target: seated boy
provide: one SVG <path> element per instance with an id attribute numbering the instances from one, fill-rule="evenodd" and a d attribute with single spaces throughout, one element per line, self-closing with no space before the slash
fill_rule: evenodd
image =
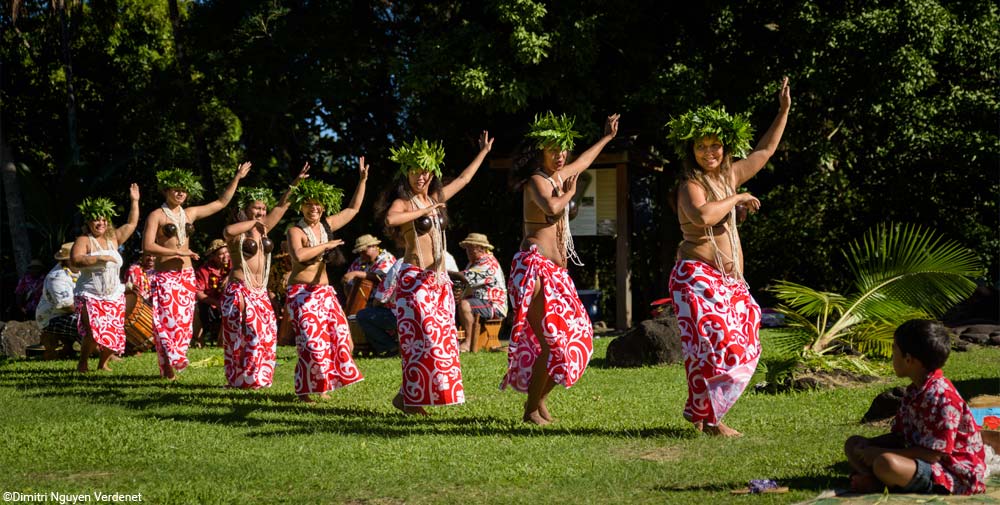
<path id="1" fill-rule="evenodd" d="M 925 320 L 910 320 L 898 327 L 894 334 L 892 361 L 896 376 L 909 378 L 910 382 L 889 434 L 873 438 L 853 436 L 846 441 L 845 450 L 848 461 L 855 471 L 851 478 L 852 491 L 864 493 L 881 491 L 885 486 L 904 493 L 943 494 L 971 494 L 984 492 L 986 471 L 984 447 L 980 433 L 969 408 L 949 380 L 943 377 L 941 369 L 950 351 L 950 335 L 944 326 L 937 322 Z"/>

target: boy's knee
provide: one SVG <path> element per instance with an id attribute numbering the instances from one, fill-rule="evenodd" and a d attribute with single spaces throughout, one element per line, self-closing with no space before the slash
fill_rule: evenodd
<path id="1" fill-rule="evenodd" d="M 853 453 L 854 449 L 858 448 L 867 442 L 868 438 L 858 435 L 851 436 L 845 441 L 844 448 L 845 453 L 849 456 Z"/>

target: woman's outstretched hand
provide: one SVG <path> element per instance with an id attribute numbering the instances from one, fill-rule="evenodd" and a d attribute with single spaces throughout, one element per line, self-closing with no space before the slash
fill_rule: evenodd
<path id="1" fill-rule="evenodd" d="M 620 114 L 615 114 L 608 116 L 604 127 L 604 135 L 606 136 L 615 137 L 618 131 L 618 129 Z"/>
<path id="2" fill-rule="evenodd" d="M 491 149 L 495 138 L 490 138 L 487 130 L 483 130 L 480 135 L 478 142 L 481 152 L 489 152 Z"/>
<path id="3" fill-rule="evenodd" d="M 781 87 L 779 93 L 779 110 L 784 111 L 789 111 L 791 103 L 789 82 L 789 78 L 785 76 L 782 81 Z"/>

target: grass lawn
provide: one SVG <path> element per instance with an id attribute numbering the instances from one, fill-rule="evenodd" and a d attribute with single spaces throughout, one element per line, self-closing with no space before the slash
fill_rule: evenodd
<path id="1" fill-rule="evenodd" d="M 159 379 L 154 353 L 113 363 L 114 372 L 79 375 L 70 361 L 0 361 L 0 490 L 27 493 L 142 493 L 144 503 L 180 504 L 247 503 L 540 503 L 788 503 L 810 498 L 824 489 L 847 484 L 841 446 L 850 433 L 875 434 L 887 429 L 857 424 L 873 397 L 887 386 L 905 384 L 898 379 L 858 388 L 777 395 L 746 393 L 725 420 L 746 435 L 741 439 L 725 440 L 698 435 L 679 415 L 687 392 L 682 365 L 635 369 L 603 368 L 608 339 L 600 339 L 590 368 L 572 390 L 554 390 L 549 406 L 558 423 L 541 429 L 520 423 L 523 394 L 496 389 L 507 362 L 505 353 L 462 355 L 466 405 L 432 408 L 430 418 L 402 417 L 388 403 L 400 384 L 400 365 L 397 359 L 358 359 L 365 381 L 333 393 L 332 399 L 312 406 L 296 403 L 293 394 L 294 348 L 280 347 L 274 388 L 263 391 L 225 391 L 222 367 L 189 368 L 175 384 Z M 953 354 L 944 371 L 965 395 L 1000 392 L 1000 348 L 983 348 Z M 754 478 L 773 478 L 792 488 L 786 495 L 733 496 L 728 492 Z M 191 362 L 221 356 L 221 349 L 191 350 Z"/>

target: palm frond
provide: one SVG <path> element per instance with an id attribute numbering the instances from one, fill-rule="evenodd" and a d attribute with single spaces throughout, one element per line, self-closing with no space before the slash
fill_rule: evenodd
<path id="1" fill-rule="evenodd" d="M 788 358 L 800 355 L 803 351 L 815 341 L 816 337 L 815 333 L 796 327 L 787 327 L 787 328 L 772 330 L 767 332 L 763 345 L 768 346 L 771 351 L 777 356 Z"/>
<path id="2" fill-rule="evenodd" d="M 915 225 L 900 225 L 882 224 L 870 230 L 858 241 L 851 244 L 845 253 L 850 269 L 855 273 L 857 290 L 861 295 L 847 310 L 871 311 L 869 306 L 884 303 L 876 298 L 881 295 L 921 309 L 933 315 L 940 315 L 970 294 L 976 288 L 972 278 L 982 275 L 983 269 L 976 256 L 969 250 L 952 241 L 946 241 L 932 231 Z"/>
<path id="3" fill-rule="evenodd" d="M 768 290 L 789 307 L 806 317 L 813 317 L 836 312 L 842 312 L 846 301 L 845 297 L 837 293 L 818 291 L 802 285 L 787 281 L 781 280 Z"/>

